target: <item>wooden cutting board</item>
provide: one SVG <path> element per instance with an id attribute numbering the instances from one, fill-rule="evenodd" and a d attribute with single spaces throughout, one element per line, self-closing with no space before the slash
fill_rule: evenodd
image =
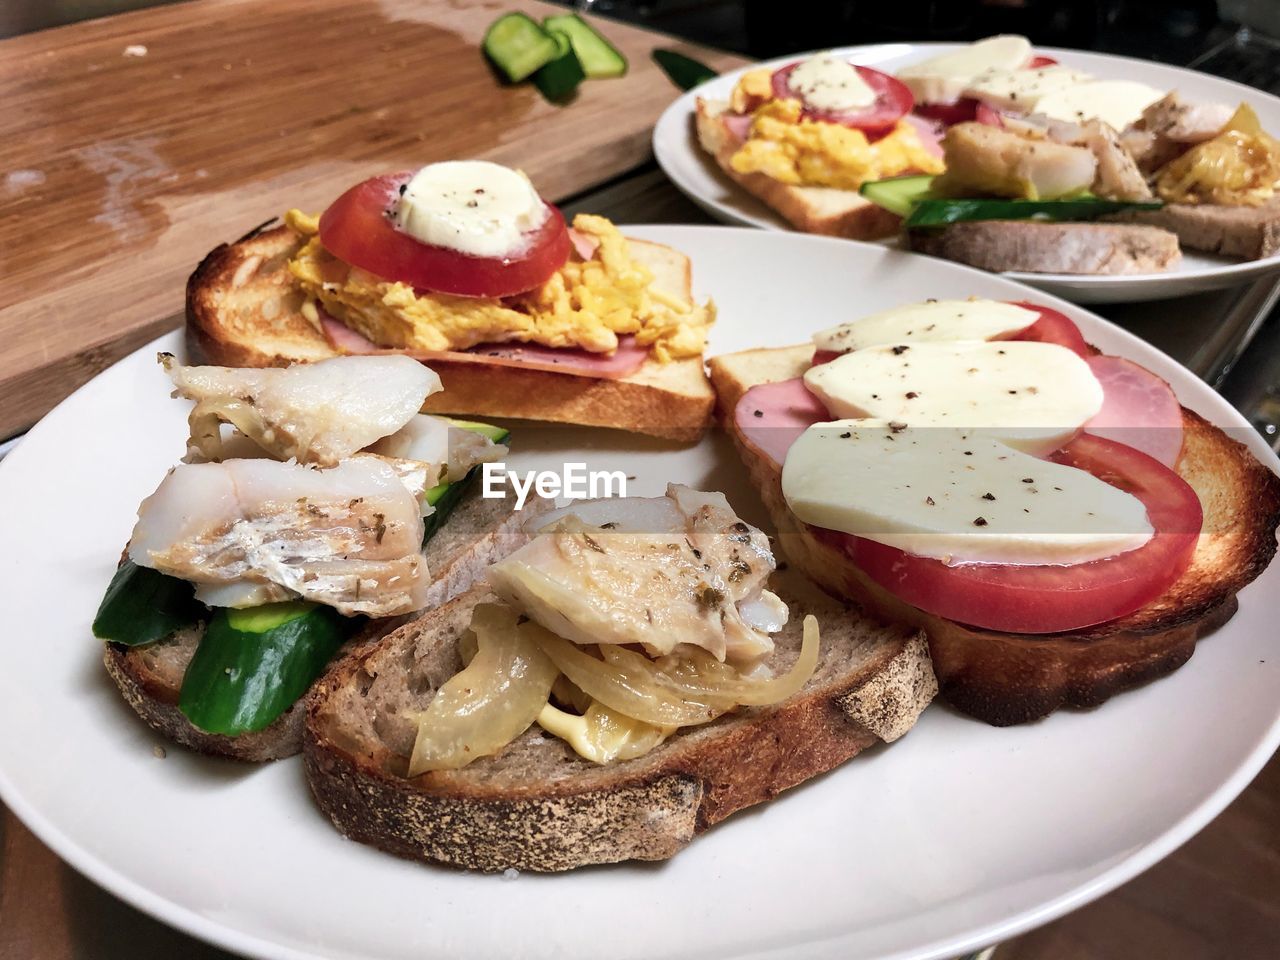
<path id="1" fill-rule="evenodd" d="M 548 198 L 559 200 L 634 168 L 649 158 L 651 126 L 679 92 L 650 60 L 654 46 L 677 46 L 721 71 L 741 64 L 737 57 L 683 44 L 656 33 L 604 20 L 596 25 L 631 61 L 625 78 L 584 82 L 574 103 L 552 106 L 530 85 L 502 86 L 478 48 L 487 25 L 507 10 L 522 9 L 537 17 L 565 9 L 529 0 L 193 0 L 0 41 L 0 328 L 0 439 L 29 426 L 62 398 L 109 364 L 179 322 L 185 279 L 208 250 L 293 206 L 318 211 L 344 189 L 365 177 L 443 159 L 483 157 L 524 169 Z"/>

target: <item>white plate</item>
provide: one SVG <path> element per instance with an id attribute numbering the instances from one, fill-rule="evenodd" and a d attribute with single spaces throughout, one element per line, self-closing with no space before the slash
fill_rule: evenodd
<path id="1" fill-rule="evenodd" d="M 682 95 L 666 109 L 655 128 L 652 145 L 659 165 L 678 188 L 717 219 L 727 223 L 781 230 L 791 229 L 784 219 L 733 183 L 698 145 L 694 129 L 695 97 L 727 100 L 738 78 L 748 69 L 780 66 L 808 55 L 796 54 L 721 75 Z M 1280 269 L 1280 254 L 1257 261 L 1240 261 L 1184 250 L 1181 266 L 1171 273 L 1130 276 L 1085 276 L 1008 272 L 1004 274 L 1080 304 L 1154 300 L 1232 286 Z M 1280 98 L 1248 86 L 1185 69 L 1129 58 L 1071 50 L 1036 47 L 1037 51 L 1053 56 L 1070 66 L 1104 79 L 1139 81 L 1164 90 L 1177 90 L 1189 99 L 1232 104 L 1249 101 L 1267 130 L 1280 136 Z M 932 43 L 899 43 L 836 48 L 837 55 L 888 72 L 958 45 Z"/>
<path id="2" fill-rule="evenodd" d="M 1065 713 L 1023 728 L 994 729 L 934 705 L 910 735 L 713 829 L 669 863 L 507 879 L 407 863 L 341 838 L 313 807 L 297 761 L 250 767 L 197 757 L 172 746 L 163 761 L 151 753 L 157 738 L 132 715 L 104 674 L 89 624 L 138 507 L 183 449 L 185 411 L 152 359 L 156 350 L 180 348 L 176 334 L 146 347 L 90 382 L 48 416 L 1 465 L 0 636 L 6 641 L 0 691 L 0 796 L 58 854 L 114 893 L 175 926 L 243 953 L 269 958 L 657 958 L 786 957 L 919 960 L 951 956 L 1039 924 L 1102 894 L 1157 861 L 1200 829 L 1244 787 L 1280 740 L 1280 659 L 1273 650 L 1280 566 L 1242 592 L 1240 613 L 1176 674 L 1088 713 Z M 628 231 L 690 253 L 696 289 L 720 305 L 711 352 L 793 343 L 838 320 L 929 296 L 1025 299 L 1030 291 L 1003 278 L 874 246 L 770 232 L 701 227 L 643 227 Z M 750 520 L 763 516 L 723 435 L 684 450 L 610 431 L 522 426 L 513 466 L 552 465 L 571 459 L 637 476 L 631 492 L 657 493 L 670 478 L 724 491 Z M 1151 347 L 1083 310 L 1040 296 L 1074 318 L 1097 345 L 1133 358 L 1169 380 L 1191 408 L 1238 431 L 1269 464 L 1276 462 L 1240 417 L 1200 381 Z"/>

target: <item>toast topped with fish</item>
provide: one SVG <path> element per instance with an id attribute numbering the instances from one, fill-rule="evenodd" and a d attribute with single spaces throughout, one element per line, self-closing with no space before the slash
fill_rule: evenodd
<path id="1" fill-rule="evenodd" d="M 426 361 L 441 377 L 445 390 L 428 399 L 425 411 L 612 427 L 682 441 L 698 439 L 709 422 L 714 401 L 701 358 L 715 306 L 694 300 L 689 258 L 664 245 L 626 238 L 605 218 L 580 215 L 569 228 L 519 173 L 485 162 L 433 164 L 417 172 L 368 180 L 337 199 L 318 219 L 292 210 L 281 225 L 265 228 L 212 251 L 192 274 L 187 287 L 187 334 L 194 352 L 211 362 L 234 366 L 266 367 L 349 354 L 400 353 Z"/>
<path id="2" fill-rule="evenodd" d="M 507 431 L 484 424 L 448 420 L 418 413 L 424 398 L 439 388 L 439 377 L 419 362 L 398 356 L 340 358 L 281 369 L 248 370 L 183 366 L 167 355 L 162 358 L 179 396 L 192 400 L 188 454 L 143 504 L 128 547 L 95 619 L 94 634 L 105 641 L 104 660 L 109 673 L 138 715 L 167 738 L 201 752 L 254 761 L 285 757 L 300 750 L 302 710 L 296 704 L 340 649 L 373 643 L 399 625 L 467 590 L 485 567 L 525 542 L 520 523 L 546 506 L 537 500 L 517 515 L 509 498 L 482 499 L 473 483 L 480 464 L 505 456 Z"/>
<path id="3" fill-rule="evenodd" d="M 381 646 L 349 655 L 320 682 L 308 705 L 304 753 L 308 781 L 321 808 L 345 835 L 404 857 L 441 862 L 468 869 L 560 871 L 592 864 L 668 858 L 720 820 L 842 763 L 874 743 L 894 741 L 909 730 L 937 690 L 922 636 L 910 629 L 873 626 L 792 575 L 768 580 L 775 564 L 765 535 L 737 519 L 724 497 L 672 484 L 664 497 L 579 502 L 531 521 L 532 541 L 489 569 L 488 582 L 392 634 Z"/>
<path id="4" fill-rule="evenodd" d="M 925 630 L 942 695 L 964 712 L 997 726 L 1032 721 L 1063 707 L 1094 707 L 1125 689 L 1169 673 L 1190 658 L 1197 639 L 1224 623 L 1237 609 L 1236 593 L 1264 570 L 1275 553 L 1280 510 L 1280 480 L 1236 440 L 1180 404 L 1165 381 L 1127 360 L 1098 353 L 1067 317 L 1043 305 L 972 300 L 914 304 L 822 331 L 808 344 L 713 357 L 710 366 L 722 417 L 778 529 L 780 546 L 791 562 L 824 588 L 876 617 Z"/>

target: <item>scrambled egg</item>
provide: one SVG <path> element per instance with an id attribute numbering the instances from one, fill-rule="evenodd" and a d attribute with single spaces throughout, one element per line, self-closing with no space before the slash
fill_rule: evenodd
<path id="1" fill-rule="evenodd" d="M 926 150 L 914 127 L 904 120 L 899 122 L 891 133 L 871 143 L 862 131 L 838 124 L 801 118 L 802 106 L 796 99 L 772 100 L 768 71 L 751 71 L 738 82 L 730 104 L 740 112 L 754 112 L 748 137 L 729 162 L 738 173 L 762 173 L 783 183 L 857 190 L 865 182 L 916 172 L 936 174 L 944 170 L 943 160 Z"/>
<path id="2" fill-rule="evenodd" d="M 463 350 L 481 343 L 524 342 L 610 354 L 617 349 L 619 335 L 634 334 L 638 344 L 649 347 L 658 361 L 700 356 L 715 315 L 713 304 L 689 304 L 653 287 L 654 274 L 629 254 L 626 240 L 612 223 L 599 216 L 578 215 L 572 227 L 599 244 L 591 260 L 582 260 L 576 254 L 540 288 L 508 298 L 473 298 L 417 291 L 404 283 L 387 281 L 337 259 L 323 247 L 317 235 L 317 219 L 293 209 L 285 218 L 290 228 L 309 239 L 288 264 L 303 291 L 321 303 L 325 310 L 380 346 L 431 351 Z"/>
<path id="3" fill-rule="evenodd" d="M 1242 104 L 1222 131 L 1214 138 L 1196 145 L 1164 167 L 1156 178 L 1156 190 L 1160 198 L 1168 202 L 1258 206 L 1268 202 L 1280 184 L 1280 141 L 1265 132 L 1253 110 L 1246 104 Z"/>

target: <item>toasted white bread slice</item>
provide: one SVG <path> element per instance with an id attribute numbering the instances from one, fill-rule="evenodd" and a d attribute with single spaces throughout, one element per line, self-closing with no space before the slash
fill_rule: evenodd
<path id="1" fill-rule="evenodd" d="M 712 358 L 709 369 L 717 390 L 720 413 L 777 528 L 781 550 L 792 563 L 833 595 L 856 603 L 868 613 L 887 622 L 909 625 L 926 631 L 942 695 L 962 711 L 994 725 L 1009 725 L 1038 719 L 1062 707 L 1094 707 L 1119 692 L 1171 672 L 1191 657 L 1197 639 L 1226 622 L 1237 609 L 1236 593 L 1264 570 L 1276 551 L 1276 529 L 1280 521 L 1280 480 L 1242 445 L 1193 412 L 1183 407 L 1184 447 L 1177 471 L 1194 489 L 1204 507 L 1203 533 L 1187 571 L 1158 599 L 1128 616 L 1076 632 L 1045 635 L 1018 635 L 970 627 L 919 611 L 870 581 L 844 554 L 819 540 L 789 510 L 782 495 L 780 469 L 735 427 L 733 412 L 742 397 L 753 385 L 799 377 L 811 365 L 813 345 L 754 350 Z"/>
<path id="2" fill-rule="evenodd" d="M 300 751 L 304 711 L 301 700 L 262 731 L 233 736 L 205 732 L 192 725 L 178 707 L 181 685 L 204 631 L 198 625 L 146 646 L 128 647 L 107 643 L 104 652 L 105 667 L 130 705 L 149 726 L 169 739 L 198 752 L 246 761 L 266 761 L 292 756 Z M 425 610 L 434 608 L 469 589 L 487 567 L 528 541 L 520 525 L 532 515 L 550 507 L 549 501 L 533 497 L 518 514 L 510 499 L 486 499 L 469 492 L 427 544 L 424 554 L 433 581 Z M 369 621 L 347 644 L 347 649 L 362 649 L 375 644 L 397 627 L 413 619 L 409 615 Z"/>
<path id="3" fill-rule="evenodd" d="M 697 440 L 708 425 L 715 401 L 700 357 L 661 363 L 649 358 L 636 372 L 617 380 L 480 362 L 472 355 L 443 355 L 429 364 L 440 375 L 444 389 L 427 399 L 423 412 L 537 420 L 616 428 L 681 441 Z M 282 366 L 295 362 L 318 360 L 339 355 L 322 333 L 301 314 L 303 296 L 288 269 L 288 261 L 302 245 L 302 238 L 283 225 L 255 231 L 240 240 L 214 248 L 190 277 L 187 288 L 187 334 L 192 353 L 206 363 L 248 367 Z M 655 274 L 655 287 L 684 300 L 693 300 L 689 258 L 661 244 L 630 240 L 629 251 Z"/>
<path id="4" fill-rule="evenodd" d="M 398 631 L 376 649 L 359 651 L 341 661 L 316 687 L 309 700 L 303 749 L 307 779 L 321 808 L 345 835 L 408 858 L 442 862 L 469 869 L 561 871 L 590 864 L 670 858 L 700 833 L 736 811 L 765 800 L 839 764 L 875 743 L 895 740 L 909 730 L 937 691 L 923 637 L 915 630 L 873 626 L 797 579 L 781 576 L 772 586 L 791 606 L 791 621 L 776 638 L 772 666 L 784 671 L 798 654 L 804 614 L 814 612 L 821 624 L 821 652 L 817 671 L 802 691 L 775 707 L 741 709 L 703 726 L 684 728 L 642 757 L 601 766 L 580 758 L 564 741 L 543 733 L 536 724 L 494 756 L 480 758 L 462 769 L 405 777 L 417 727 L 410 717 L 427 706 L 440 686 L 462 667 L 457 640 L 468 627 L 473 606 L 492 595 L 479 588 Z"/>
<path id="5" fill-rule="evenodd" d="M 696 131 L 699 143 L 729 178 L 777 212 L 795 228 L 803 232 L 862 240 L 894 236 L 901 222 L 900 218 L 863 198 L 855 191 L 825 187 L 788 185 L 761 173 L 739 173 L 732 168 L 730 160 L 736 150 L 734 139 L 726 127 L 722 116 L 729 106 L 726 102 L 698 98 L 696 104 Z"/>

